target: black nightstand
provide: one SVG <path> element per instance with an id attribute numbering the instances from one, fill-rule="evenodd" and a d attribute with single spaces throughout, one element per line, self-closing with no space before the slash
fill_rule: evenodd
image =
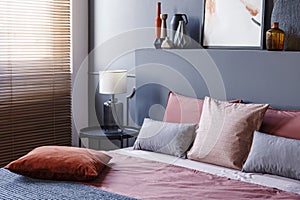
<path id="1" fill-rule="evenodd" d="M 125 138 L 126 140 L 126 146 L 127 148 L 129 144 L 128 139 L 137 137 L 139 133 L 139 131 L 138 129 L 128 128 L 121 130 L 105 130 L 100 127 L 88 127 L 80 130 L 79 137 L 79 147 L 81 147 L 81 138 L 85 138 L 97 140 L 103 140 L 107 139 L 112 140 L 119 140 L 121 145 L 120 144 L 120 148 L 122 148 L 124 147 L 123 143 Z"/>

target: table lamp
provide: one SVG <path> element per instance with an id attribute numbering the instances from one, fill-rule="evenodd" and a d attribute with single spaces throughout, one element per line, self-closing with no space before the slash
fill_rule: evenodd
<path id="1" fill-rule="evenodd" d="M 99 93 L 104 94 L 111 94 L 111 99 L 110 99 L 103 104 L 103 115 L 104 123 L 103 128 L 107 130 L 117 130 L 121 127 L 123 126 L 123 103 L 119 102 L 117 98 L 115 98 L 115 94 L 127 93 L 127 70 L 110 70 L 108 71 L 99 71 Z"/>

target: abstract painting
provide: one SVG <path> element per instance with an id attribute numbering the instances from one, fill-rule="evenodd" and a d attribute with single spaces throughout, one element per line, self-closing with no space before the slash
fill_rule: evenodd
<path id="1" fill-rule="evenodd" d="M 202 26 L 202 46 L 209 48 L 251 48 L 260 49 L 263 47 L 264 23 L 264 0 L 204 0 L 204 14 Z"/>

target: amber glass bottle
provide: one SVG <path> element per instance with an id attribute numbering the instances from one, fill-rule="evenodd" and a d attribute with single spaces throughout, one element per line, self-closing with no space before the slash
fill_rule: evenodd
<path id="1" fill-rule="evenodd" d="M 266 36 L 266 46 L 267 50 L 279 51 L 284 49 L 284 42 L 285 34 L 283 30 L 279 29 L 279 24 L 278 22 L 274 22 L 272 28 L 267 31 Z"/>

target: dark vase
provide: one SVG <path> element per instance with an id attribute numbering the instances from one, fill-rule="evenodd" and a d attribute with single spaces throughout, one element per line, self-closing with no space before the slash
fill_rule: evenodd
<path id="1" fill-rule="evenodd" d="M 284 48 L 284 44 L 285 34 L 283 30 L 279 29 L 279 24 L 278 22 L 274 22 L 272 28 L 267 31 L 266 36 L 266 46 L 267 50 L 275 50 L 273 51 L 283 50 Z"/>
<path id="2" fill-rule="evenodd" d="M 187 23 L 188 25 L 188 19 L 186 14 L 175 14 L 172 18 L 171 22 L 170 23 L 170 40 L 174 42 L 175 33 L 178 27 L 180 21 L 184 21 L 186 25 Z"/>

